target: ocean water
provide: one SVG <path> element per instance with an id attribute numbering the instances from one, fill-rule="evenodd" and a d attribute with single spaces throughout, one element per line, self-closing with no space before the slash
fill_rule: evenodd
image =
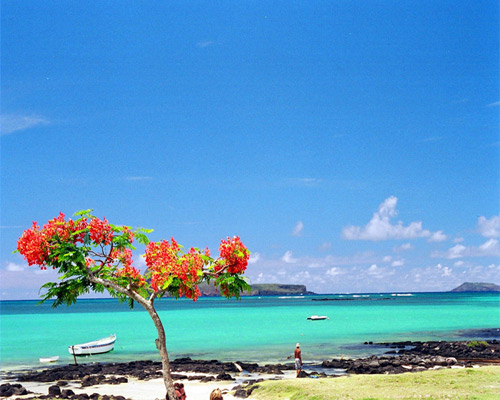
<path id="1" fill-rule="evenodd" d="M 381 342 L 411 340 L 464 340 L 477 337 L 477 330 L 500 327 L 500 293 L 409 293 L 403 294 L 327 295 L 285 297 L 246 297 L 238 301 L 219 298 L 201 298 L 196 302 L 184 299 L 163 299 L 155 304 L 167 332 L 167 347 L 171 359 L 187 356 L 194 358 L 230 361 L 285 362 L 294 349 L 296 342 L 300 342 L 305 362 L 314 362 L 341 356 L 356 357 L 376 353 L 377 347 L 363 345 L 365 341 Z M 113 299 L 79 300 L 76 305 L 53 308 L 48 304 L 37 305 L 37 301 L 0 301 L 0 363 L 2 369 L 40 365 L 38 358 L 59 355 L 59 364 L 73 363 L 73 356 L 67 352 L 68 346 L 104 337 L 116 332 L 117 338 L 114 351 L 78 359 L 82 362 L 127 361 L 142 359 L 160 360 L 155 347 L 156 330 L 147 313 L 137 304 L 133 310 Z M 326 315 L 330 319 L 321 321 L 307 321 L 309 315 Z"/>

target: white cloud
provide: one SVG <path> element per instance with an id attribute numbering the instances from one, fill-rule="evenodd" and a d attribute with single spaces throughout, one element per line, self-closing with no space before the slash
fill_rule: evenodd
<path id="1" fill-rule="evenodd" d="M 433 137 L 429 137 L 422 140 L 421 139 L 421 143 L 431 143 L 441 141 L 445 139 L 447 137 L 443 136 L 435 136 Z"/>
<path id="2" fill-rule="evenodd" d="M 439 231 L 432 233 L 428 240 L 428 242 L 441 242 L 446 240 L 447 239 L 447 235 L 445 235 L 440 229 Z"/>
<path id="3" fill-rule="evenodd" d="M 259 253 L 252 253 L 248 261 L 249 264 L 253 264 L 257 263 L 260 259 L 261 258 Z"/>
<path id="4" fill-rule="evenodd" d="M 450 259 L 460 258 L 464 256 L 464 254 L 467 249 L 467 247 L 463 245 L 459 244 L 456 245 L 449 249 L 444 257 Z"/>
<path id="5" fill-rule="evenodd" d="M 26 116 L 28 115 L 2 115 L 0 118 L 0 130 L 1 134 L 8 134 L 13 133 L 18 131 L 22 131 L 38 126 L 46 125 L 50 123 L 49 121 L 42 117 L 34 115 Z"/>
<path id="6" fill-rule="evenodd" d="M 293 229 L 291 234 L 294 236 L 301 236 L 304 226 L 305 225 L 301 222 L 303 221 L 298 221 L 294 228 Z"/>
<path id="7" fill-rule="evenodd" d="M 455 243 L 462 243 L 464 240 L 464 238 L 462 237 L 457 237 L 452 241 Z"/>
<path id="8" fill-rule="evenodd" d="M 215 41 L 207 40 L 205 41 L 201 41 L 196 44 L 196 46 L 200 48 L 204 48 L 212 46 L 216 44 L 216 42 Z"/>
<path id="9" fill-rule="evenodd" d="M 449 249 L 444 253 L 440 252 L 436 252 L 432 253 L 431 257 L 443 257 L 449 259 L 454 259 L 468 257 L 486 257 L 490 256 L 495 257 L 500 257 L 500 242 L 496 239 L 490 239 L 479 246 L 469 246 L 469 247 L 459 244 L 456 245 Z"/>
<path id="10" fill-rule="evenodd" d="M 394 249 L 395 252 L 407 251 L 412 249 L 415 247 L 410 243 L 405 243 L 400 246 L 395 248 Z"/>
<path id="11" fill-rule="evenodd" d="M 382 262 L 390 262 L 392 260 L 392 256 L 384 256 L 382 260 L 384 261 Z"/>
<path id="12" fill-rule="evenodd" d="M 485 218 L 483 215 L 478 218 L 477 227 L 479 232 L 482 236 L 494 238 L 495 237 L 500 237 L 500 215 L 494 216 L 490 219 Z"/>
<path id="13" fill-rule="evenodd" d="M 290 250 L 286 251 L 284 255 L 282 256 L 281 260 L 288 264 L 297 263 L 298 259 L 294 258 L 293 259 L 293 255 L 292 251 L 288 251 Z"/>
<path id="14" fill-rule="evenodd" d="M 310 177 L 305 177 L 303 178 L 295 178 L 287 179 L 285 183 L 291 185 L 295 186 L 310 187 L 315 187 L 321 184 L 322 180 L 318 178 Z"/>
<path id="15" fill-rule="evenodd" d="M 332 247 L 332 243 L 330 242 L 324 242 L 319 246 L 318 250 L 323 252 L 326 251 L 330 250 Z"/>
<path id="16" fill-rule="evenodd" d="M 376 279 L 381 279 L 385 278 L 394 274 L 394 271 L 384 268 L 380 267 L 375 264 L 373 264 L 366 270 L 366 274 Z"/>
<path id="17" fill-rule="evenodd" d="M 404 266 L 404 260 L 396 260 L 390 265 L 393 267 L 399 267 Z"/>
<path id="18" fill-rule="evenodd" d="M 396 205 L 398 200 L 395 196 L 391 196 L 384 201 L 379 207 L 378 211 L 374 213 L 372 218 L 365 227 L 353 226 L 348 226 L 343 228 L 342 233 L 343 238 L 350 240 L 359 240 L 380 241 L 394 239 L 411 239 L 425 237 L 431 237 L 436 234 L 440 237 L 445 234 L 440 231 L 433 233 L 428 230 L 423 230 L 421 221 L 415 222 L 411 222 L 408 226 L 404 226 L 402 221 L 398 221 L 396 224 L 392 224 L 390 220 L 397 215 Z"/>
<path id="19" fill-rule="evenodd" d="M 498 106 L 500 105 L 500 101 L 496 101 L 498 102 L 494 102 L 486 105 L 488 106 L 486 107 L 491 107 Z"/>
<path id="20" fill-rule="evenodd" d="M 497 255 L 498 250 L 500 249 L 499 245 L 499 241 L 495 239 L 490 239 L 478 247 L 480 251 L 490 255 Z"/>
<path id="21" fill-rule="evenodd" d="M 124 180 L 131 181 L 148 181 L 153 179 L 152 177 L 148 176 L 129 176 L 124 178 L 126 179 Z"/>
<path id="22" fill-rule="evenodd" d="M 443 265 L 439 264 L 438 263 L 437 268 L 440 272 L 442 277 L 446 277 L 451 276 L 452 269 L 446 266 L 441 266 Z"/>
<path id="23" fill-rule="evenodd" d="M 335 277 L 339 275 L 345 274 L 345 271 L 341 270 L 341 269 L 336 267 L 332 267 L 326 271 L 326 275 L 330 277 Z"/>
<path id="24" fill-rule="evenodd" d="M 12 262 L 8 262 L 7 267 L 6 265 L 6 270 L 12 272 L 20 272 L 25 270 L 24 266 Z"/>

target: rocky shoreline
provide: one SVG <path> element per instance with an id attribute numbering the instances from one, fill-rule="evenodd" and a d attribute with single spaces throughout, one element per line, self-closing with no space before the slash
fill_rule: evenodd
<path id="1" fill-rule="evenodd" d="M 315 366 L 303 365 L 308 372 L 303 371 L 300 377 L 333 377 L 345 374 L 392 374 L 422 371 L 432 369 L 456 367 L 470 367 L 477 364 L 493 364 L 500 363 L 500 343 L 497 339 L 486 341 L 467 341 L 447 342 L 443 341 L 380 343 L 365 342 L 365 346 L 385 346 L 388 350 L 384 355 L 355 359 L 332 359 Z M 145 380 L 161 378 L 161 363 L 152 361 L 135 361 L 124 363 L 95 363 L 48 368 L 40 371 L 10 372 L 3 377 L 11 383 L 0 384 L 0 397 L 23 396 L 28 394 L 21 382 L 37 382 L 54 383 L 49 389 L 49 396 L 37 396 L 37 398 L 59 398 L 77 400 L 97 399 L 96 395 L 76 394 L 65 386 L 70 382 L 83 388 L 103 384 L 119 385 L 128 382 L 130 378 Z M 260 365 L 256 363 L 234 362 L 223 362 L 215 360 L 193 360 L 189 358 L 181 358 L 171 362 L 173 380 L 194 380 L 202 382 L 219 381 L 235 381 L 234 376 L 242 372 L 250 374 L 262 374 L 278 376 L 294 369 L 293 363 Z M 258 381 L 254 379 L 234 387 L 235 396 L 248 397 Z"/>

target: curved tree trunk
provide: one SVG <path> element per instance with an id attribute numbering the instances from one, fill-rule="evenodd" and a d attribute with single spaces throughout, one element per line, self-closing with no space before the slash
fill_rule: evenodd
<path id="1" fill-rule="evenodd" d="M 158 333 L 158 337 L 155 342 L 161 358 L 162 364 L 162 370 L 163 378 L 167 393 L 166 400 L 177 400 L 171 376 L 170 365 L 169 359 L 166 347 L 166 337 L 164 328 L 159 316 L 153 305 L 154 297 L 152 297 L 149 301 L 140 296 L 139 294 L 128 288 L 124 288 L 108 280 L 96 277 L 89 273 L 89 281 L 100 284 L 108 288 L 111 288 L 127 296 L 143 306 L 151 317 Z"/>
<path id="2" fill-rule="evenodd" d="M 151 303 L 149 303 L 143 307 L 145 307 L 152 319 L 156 328 L 158 333 L 158 337 L 155 342 L 161 358 L 162 364 L 162 368 L 163 378 L 167 393 L 167 400 L 176 400 L 176 397 L 172 379 L 171 376 L 170 364 L 168 354 L 166 347 L 166 338 L 164 328 L 162 323 L 154 307 Z"/>

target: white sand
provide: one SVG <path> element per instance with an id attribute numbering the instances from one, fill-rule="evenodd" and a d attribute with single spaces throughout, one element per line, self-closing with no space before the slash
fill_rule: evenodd
<path id="1" fill-rule="evenodd" d="M 103 395 L 120 395 L 133 400 L 152 400 L 156 399 L 161 400 L 165 400 L 165 387 L 162 378 L 154 379 L 146 381 L 128 377 L 128 383 L 116 385 L 105 384 L 86 387 L 81 387 L 80 383 L 69 382 L 67 386 L 61 387 L 61 390 L 70 389 L 76 394 L 85 393 L 89 395 L 96 393 Z M 253 375 L 236 376 L 237 381 L 224 381 L 201 383 L 197 381 L 182 380 L 177 382 L 184 383 L 187 400 L 208 400 L 212 390 L 218 388 L 222 390 L 224 394 L 224 400 L 235 400 L 238 399 L 225 392 L 230 390 L 241 382 L 247 379 L 255 379 L 262 378 L 264 379 L 277 378 L 273 375 Z M 55 382 L 48 383 L 32 382 L 20 382 L 27 390 L 34 393 L 26 396 L 16 396 L 21 398 L 26 397 L 31 397 L 35 394 L 47 395 L 49 387 L 55 384 Z M 296 372 L 292 371 L 287 371 L 284 376 L 279 377 L 284 379 L 294 378 Z"/>
<path id="2" fill-rule="evenodd" d="M 162 378 L 146 381 L 129 378 L 129 382 L 124 384 L 114 385 L 105 384 L 81 388 L 79 384 L 70 383 L 60 389 L 71 389 L 75 394 L 86 393 L 90 395 L 93 393 L 98 393 L 102 395 L 120 395 L 135 400 L 152 400 L 156 399 L 161 400 L 165 400 L 165 387 Z M 185 391 L 187 395 L 187 400 L 208 400 L 212 390 L 216 388 L 229 390 L 236 385 L 234 382 L 215 382 L 201 383 L 194 381 L 182 381 L 185 386 Z M 29 391 L 39 394 L 48 394 L 48 388 L 56 383 L 22 382 L 21 384 Z M 225 394 L 224 399 L 231 400 L 236 399 L 232 396 Z M 33 394 L 26 396 L 17 396 L 20 397 L 28 397 L 33 396 Z"/>

